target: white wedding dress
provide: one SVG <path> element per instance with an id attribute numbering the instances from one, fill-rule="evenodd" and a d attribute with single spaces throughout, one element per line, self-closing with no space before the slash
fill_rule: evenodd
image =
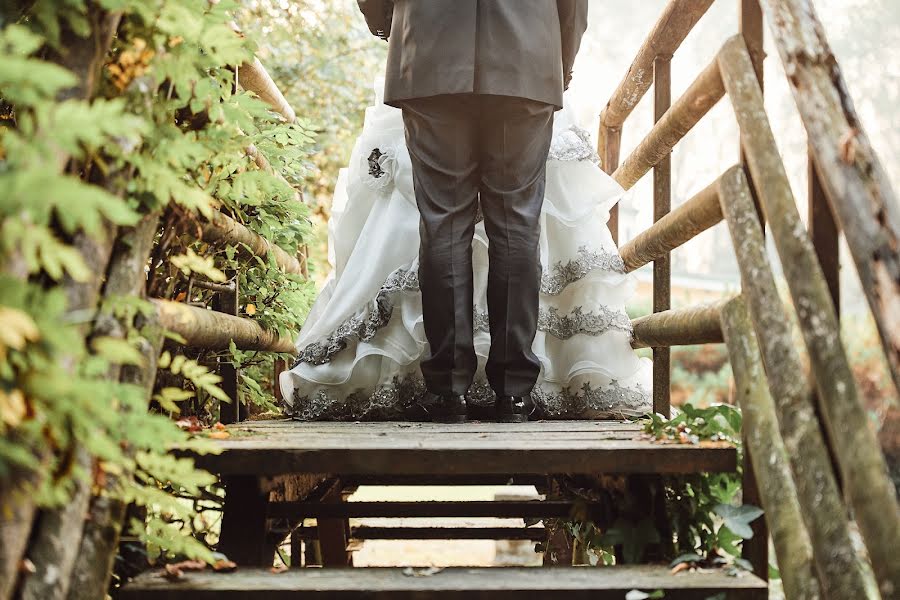
<path id="1" fill-rule="evenodd" d="M 419 220 L 400 110 L 382 104 L 379 82 L 374 106 L 367 109 L 363 131 L 355 145 L 349 167 L 341 172 L 334 194 L 329 230 L 329 260 L 333 269 L 299 336 L 297 364 L 281 375 L 280 383 L 288 414 L 300 420 L 413 420 L 424 416 L 418 403 L 425 390 L 418 362 L 428 354 L 418 282 Z M 623 191 L 600 167 L 588 133 L 573 123 L 569 109 L 556 114 L 541 221 L 541 263 L 543 267 L 538 331 L 532 347 L 543 367 L 532 396 L 541 417 L 595 419 L 633 417 L 650 412 L 650 360 L 637 357 L 631 347 L 632 326 L 624 308 L 634 289 L 606 225 L 609 210 L 623 195 Z M 476 406 L 490 405 L 494 398 L 483 374 L 490 343 L 486 307 L 487 239 L 482 221 L 478 223 L 473 244 L 475 347 L 480 363 L 469 397 Z"/>

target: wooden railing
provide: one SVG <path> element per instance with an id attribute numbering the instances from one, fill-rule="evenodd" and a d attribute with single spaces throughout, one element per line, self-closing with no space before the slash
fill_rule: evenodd
<path id="1" fill-rule="evenodd" d="M 191 284 L 214 292 L 208 308 L 164 299 L 152 299 L 159 325 L 182 338 L 187 347 L 218 351 L 227 350 L 233 342 L 237 349 L 292 354 L 296 352 L 293 336 L 281 336 L 263 328 L 255 320 L 239 317 L 239 275 L 231 272 L 228 283 L 222 284 L 191 278 Z M 232 246 L 243 249 L 244 253 L 266 260 L 271 256 L 278 267 L 285 273 L 307 276 L 307 250 L 304 246 L 295 256 L 222 212 L 215 212 L 206 218 L 197 231 L 185 232 L 213 246 Z M 236 67 L 236 80 L 241 87 L 256 94 L 288 122 L 296 121 L 296 114 L 260 61 L 256 58 L 253 62 Z M 230 411 L 222 407 L 219 419 L 224 423 L 240 422 L 248 415 L 239 395 L 239 372 L 229 361 L 221 360 L 218 366 L 222 389 L 231 399 Z M 247 155 L 253 158 L 258 167 L 281 179 L 287 186 L 291 187 L 281 174 L 277 173 L 262 154 L 251 143 L 246 150 Z M 278 377 L 286 366 L 284 361 L 276 361 L 273 375 L 275 382 L 274 388 L 278 397 Z M 302 203 L 303 199 L 299 192 L 295 192 L 294 201 Z"/>
<path id="2" fill-rule="evenodd" d="M 880 331 L 895 382 L 898 378 L 898 335 L 889 318 L 892 305 L 895 319 L 898 298 L 900 221 L 894 195 L 853 110 L 842 79 L 810 0 L 764 0 L 782 59 L 786 62 L 810 142 L 809 231 L 804 227 L 764 108 L 762 71 L 763 14 L 757 0 L 739 0 L 741 33 L 728 40 L 681 97 L 671 100 L 671 57 L 712 4 L 712 0 L 671 0 L 601 114 L 597 148 L 605 169 L 627 190 L 653 170 L 654 225 L 620 247 L 626 270 L 633 271 L 653 261 L 653 314 L 636 320 L 633 346 L 654 348 L 653 404 L 656 413 L 670 414 L 670 346 L 727 341 L 736 383 L 736 396 L 744 414 L 745 460 L 743 502 L 764 506 L 788 598 L 819 597 L 866 598 L 865 576 L 853 552 L 847 515 L 852 508 L 883 596 L 892 597 L 900 588 L 900 512 L 880 448 L 871 430 L 840 338 L 837 228 L 833 214 L 839 217 L 865 286 Z M 671 310 L 670 252 L 723 220 L 728 225 L 741 273 L 742 288 L 740 296 L 717 304 Z M 671 210 L 671 151 L 722 98 L 730 99 L 740 131 L 741 161 L 676 210 Z M 779 255 L 811 365 L 811 380 L 805 376 L 793 338 L 792 324 L 779 296 L 764 240 L 764 217 Z M 655 125 L 620 164 L 621 130 L 637 104 L 653 86 Z M 743 550 L 758 576 L 767 578 L 767 523 L 760 519 Z M 842 143 L 860 150 L 861 155 L 838 155 Z M 618 218 L 613 210 L 609 224 L 617 240 Z M 846 507 L 838 481 L 844 484 Z"/>

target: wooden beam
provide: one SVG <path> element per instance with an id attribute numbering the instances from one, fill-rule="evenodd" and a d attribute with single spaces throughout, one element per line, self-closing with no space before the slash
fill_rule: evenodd
<path id="1" fill-rule="evenodd" d="M 280 337 L 277 333 L 265 330 L 255 321 L 181 303 L 158 299 L 150 299 L 156 310 L 160 326 L 183 337 L 189 346 L 217 350 L 225 350 L 233 340 L 238 349 L 285 353 L 296 353 L 292 337 Z"/>
<path id="2" fill-rule="evenodd" d="M 819 598 L 820 592 L 814 564 L 810 539 L 804 524 L 786 450 L 778 428 L 778 420 L 775 404 L 766 385 L 766 377 L 749 313 L 743 299 L 739 297 L 727 303 L 722 310 L 722 325 L 735 382 L 735 395 L 743 416 L 743 430 L 753 469 L 766 519 L 770 529 L 786 598 L 813 599 Z"/>
<path id="3" fill-rule="evenodd" d="M 620 252 L 627 272 L 632 272 L 651 262 L 656 260 L 722 221 L 723 218 L 718 196 L 718 183 L 714 182 L 689 200 L 680 205 L 673 211 L 663 216 L 650 227 L 622 246 Z"/>
<path id="4" fill-rule="evenodd" d="M 625 189 L 629 189 L 665 157 L 669 155 L 674 147 L 718 102 L 724 95 L 725 91 L 719 71 L 718 63 L 715 59 L 704 70 L 688 89 L 657 122 L 649 133 L 613 174 L 613 178 Z"/>
<path id="5" fill-rule="evenodd" d="M 607 104 L 601 119 L 602 123 L 609 127 L 621 127 L 651 86 L 653 69 L 653 63 L 657 56 L 672 56 L 690 32 L 712 4 L 714 0 L 670 0 L 640 49 L 622 81 L 616 89 Z"/>
<path id="6" fill-rule="evenodd" d="M 532 501 L 430 501 L 354 502 L 338 503 L 316 502 L 294 502 L 274 503 L 270 505 L 268 515 L 273 518 L 288 517 L 315 518 L 324 520 L 346 518 L 453 518 L 460 517 L 483 518 L 566 518 L 570 517 L 578 504 L 572 501 L 560 500 Z M 599 504 L 588 504 L 583 506 L 585 510 L 600 508 Z"/>
<path id="7" fill-rule="evenodd" d="M 719 313 L 723 302 L 710 303 L 682 309 L 668 310 L 638 318 L 632 321 L 634 330 L 632 348 L 655 347 L 665 347 L 711 343 L 719 343 L 723 341 L 719 317 Z"/>
<path id="8" fill-rule="evenodd" d="M 277 245 L 254 232 L 242 224 L 222 213 L 214 211 L 211 218 L 202 225 L 200 238 L 204 241 L 214 245 L 231 245 L 248 247 L 253 254 L 265 260 L 271 252 L 274 256 L 276 264 L 287 273 L 303 275 L 303 268 L 300 261 Z"/>
<path id="9" fill-rule="evenodd" d="M 870 426 L 850 364 L 840 339 L 840 328 L 825 278 L 803 224 L 766 114 L 762 96 L 748 51 L 741 36 L 728 40 L 720 54 L 722 75 L 739 124 L 749 167 L 781 261 L 809 356 L 827 429 L 851 505 L 880 586 L 884 589 L 900 591 L 900 509 L 879 443 Z"/>
<path id="10" fill-rule="evenodd" d="M 836 483 L 824 438 L 815 414 L 811 390 L 793 342 L 793 332 L 767 258 L 765 241 L 745 172 L 742 167 L 734 167 L 720 178 L 720 199 L 729 227 L 742 279 L 742 294 L 747 303 L 761 350 L 771 396 L 775 402 L 780 430 L 790 462 L 802 515 L 812 543 L 814 556 L 825 598 L 867 598 L 866 585 L 861 566 L 853 550 L 846 510 Z M 751 69 L 748 77 L 758 86 Z"/>
<path id="11" fill-rule="evenodd" d="M 652 385 L 653 405 L 654 413 L 670 417 L 671 391 L 671 355 L 669 347 L 653 347 Z M 671 54 L 657 56 L 653 62 L 654 76 L 654 119 L 657 124 L 671 107 Z M 671 213 L 671 152 L 657 163 L 653 170 L 654 224 Z M 669 310 L 671 306 L 671 258 L 668 251 L 654 259 L 653 268 L 653 312 L 658 313 Z"/>
<path id="12" fill-rule="evenodd" d="M 900 202 L 857 114 L 838 63 L 831 49 L 812 2 L 808 0 L 763 0 L 769 24 L 784 65 L 831 208 L 845 237 L 880 334 L 895 387 L 900 389 L 900 284 Z"/>
<path id="13" fill-rule="evenodd" d="M 515 540 L 542 541 L 546 535 L 544 527 L 391 527 L 369 526 L 356 526 L 351 528 L 350 538 L 356 540 Z M 318 527 L 300 527 L 297 533 L 306 538 L 314 538 L 318 536 Z"/>
<path id="14" fill-rule="evenodd" d="M 241 65 L 237 70 L 238 82 L 244 89 L 255 93 L 287 121 L 291 123 L 297 119 L 296 114 L 282 93 L 258 58 L 254 58 L 253 62 Z"/>
<path id="15" fill-rule="evenodd" d="M 188 573 L 177 581 L 168 580 L 159 573 L 145 573 L 118 593 L 123 600 L 206 600 L 226 598 L 230 600 L 293 600 L 300 599 L 333 600 L 516 600 L 524 598 L 531 600 L 621 600 L 633 590 L 664 591 L 666 600 L 702 600 L 726 593 L 728 600 L 749 600 L 766 591 L 766 584 L 752 575 L 733 577 L 724 570 L 673 574 L 667 565 L 618 565 L 607 568 L 535 568 L 531 567 L 422 569 L 380 568 L 333 569 L 303 569 L 274 574 L 268 569 L 241 569 L 233 573 L 215 573 L 210 570 Z"/>

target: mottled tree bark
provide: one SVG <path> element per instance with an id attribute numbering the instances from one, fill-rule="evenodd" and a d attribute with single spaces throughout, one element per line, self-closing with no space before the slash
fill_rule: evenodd
<path id="1" fill-rule="evenodd" d="M 743 430 L 774 546 L 786 598 L 790 600 L 819 600 L 820 592 L 814 566 L 810 539 L 804 525 L 786 450 L 779 431 L 775 405 L 766 385 L 766 375 L 760 359 L 759 349 L 745 302 L 740 296 L 727 303 L 722 310 L 722 328 L 727 345 L 736 388 L 736 396 L 743 415 Z"/>
<path id="2" fill-rule="evenodd" d="M 91 497 L 74 568 L 71 574 L 67 597 L 73 600 L 103 599 L 106 595 L 126 505 L 119 500 L 110 496 L 118 481 L 115 476 L 107 473 L 105 487 Z M 140 297 L 144 295 L 145 277 L 144 268 L 148 260 L 159 221 L 158 212 L 144 217 L 136 226 L 123 230 L 116 244 L 107 274 L 107 279 L 103 294 L 106 299 L 121 297 Z M 147 324 L 150 335 L 141 340 L 140 350 L 144 361 L 142 365 L 128 365 L 111 369 L 110 377 L 141 387 L 145 390 L 145 396 L 149 399 L 156 373 L 156 364 L 162 345 L 163 337 L 158 326 Z M 113 315 L 101 311 L 95 325 L 95 335 L 124 338 L 130 324 L 121 322 Z"/>
<path id="3" fill-rule="evenodd" d="M 882 594 L 889 597 L 900 590 L 900 510 L 882 452 L 860 399 L 856 382 L 840 338 L 840 327 L 825 277 L 808 234 L 802 222 L 764 107 L 762 95 L 744 41 L 738 37 L 727 42 L 720 54 L 722 75 L 738 121 L 749 167 L 777 249 L 799 321 L 818 391 L 819 402 L 844 487 L 866 545 Z"/>
<path id="4" fill-rule="evenodd" d="M 900 203 L 859 119 L 842 74 L 811 0 L 762 0 L 766 15 L 807 133 L 809 144 L 832 211 L 844 234 L 881 337 L 895 386 L 900 389 L 900 284 Z"/>
<path id="5" fill-rule="evenodd" d="M 767 258 L 763 233 L 743 168 L 733 167 L 720 180 L 720 196 L 741 272 L 743 296 L 748 305 L 766 369 L 770 392 L 775 402 L 780 430 L 789 458 L 802 515 L 812 543 L 813 553 L 823 592 L 827 598 L 868 598 L 862 566 L 855 553 L 850 535 L 848 520 L 813 404 L 813 397 L 793 341 L 790 323 L 778 293 L 774 277 Z"/>

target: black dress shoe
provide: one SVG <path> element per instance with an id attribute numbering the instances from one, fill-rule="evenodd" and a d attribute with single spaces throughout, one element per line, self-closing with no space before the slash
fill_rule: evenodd
<path id="1" fill-rule="evenodd" d="M 497 396 L 495 402 L 495 407 L 496 417 L 499 422 L 514 423 L 527 422 L 534 408 L 534 404 L 529 396 Z"/>
<path id="2" fill-rule="evenodd" d="M 467 407 L 465 395 L 447 394 L 435 394 L 427 391 L 423 404 L 425 409 L 433 422 L 440 423 L 462 423 L 467 421 Z"/>

